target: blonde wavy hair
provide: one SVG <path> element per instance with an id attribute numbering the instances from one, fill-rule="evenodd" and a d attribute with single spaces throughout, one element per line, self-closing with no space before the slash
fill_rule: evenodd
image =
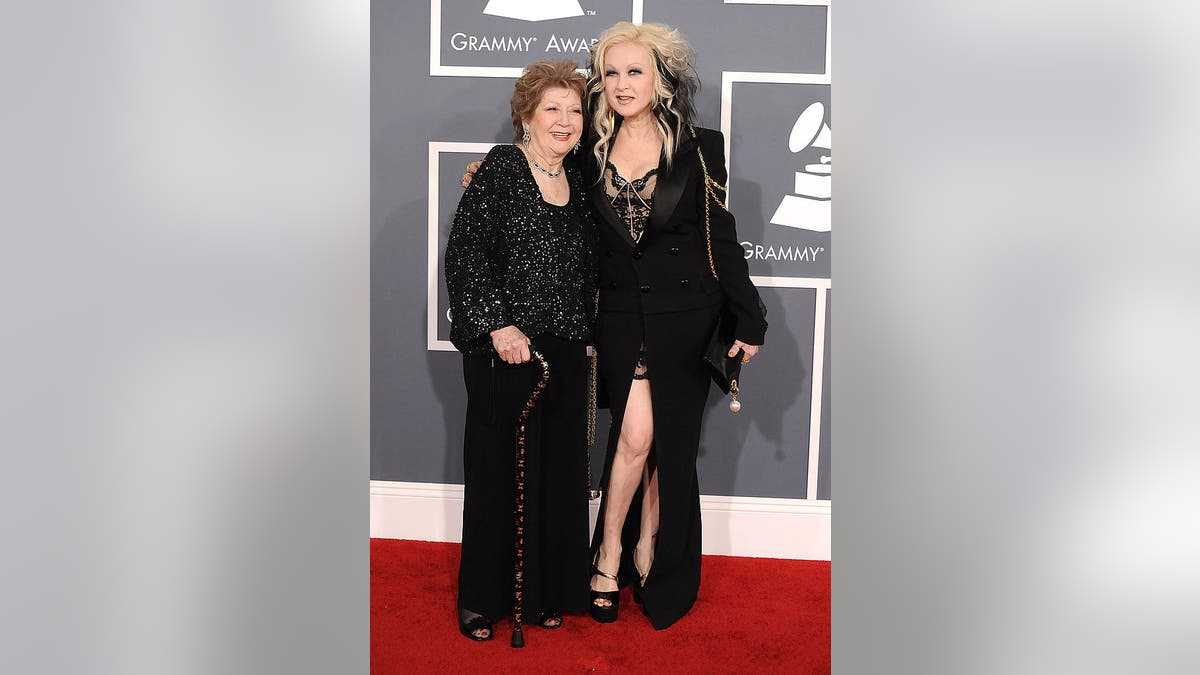
<path id="1" fill-rule="evenodd" d="M 693 66 L 694 51 L 677 30 L 665 25 L 651 23 L 635 24 L 623 21 L 615 24 L 604 32 L 590 50 L 589 77 L 587 82 L 588 108 L 592 113 L 592 127 L 598 137 L 593 153 L 602 174 L 617 125 L 616 116 L 604 95 L 604 60 L 607 50 L 614 45 L 632 42 L 645 47 L 651 55 L 655 66 L 652 111 L 664 140 L 663 154 L 669 168 L 672 156 L 686 135 L 686 128 L 695 118 L 694 97 L 699 85 Z"/>

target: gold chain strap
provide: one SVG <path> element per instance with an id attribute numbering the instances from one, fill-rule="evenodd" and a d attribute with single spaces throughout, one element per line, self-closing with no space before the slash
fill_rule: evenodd
<path id="1" fill-rule="evenodd" d="M 587 425 L 587 443 L 589 447 L 593 445 L 595 440 L 596 427 L 597 393 L 597 381 L 596 383 L 597 371 L 596 355 L 594 350 L 588 356 L 589 365 L 588 386 Z M 590 490 L 591 480 L 591 468 L 589 460 L 588 467 L 588 484 Z"/>
<path id="2" fill-rule="evenodd" d="M 591 450 L 595 441 L 596 429 L 597 397 L 597 355 L 594 348 L 588 358 L 589 364 L 589 385 L 587 411 L 587 444 L 585 450 L 586 455 L 587 477 L 586 487 L 589 499 L 597 499 L 600 495 L 599 491 L 592 488 L 592 473 Z"/>
<path id="3" fill-rule="evenodd" d="M 705 214 L 706 238 L 707 254 L 711 272 L 714 278 L 720 280 L 716 270 L 712 250 L 709 200 L 716 202 L 724 211 L 729 212 L 723 201 L 718 197 L 716 190 L 718 189 L 727 194 L 727 187 L 718 183 L 710 176 L 702 153 L 698 144 L 696 150 L 704 178 L 705 198 L 704 202 Z M 698 139 L 693 126 L 688 125 L 693 139 Z"/>
<path id="4" fill-rule="evenodd" d="M 594 500 L 600 497 L 599 491 L 592 488 L 592 472 L 591 451 L 595 441 L 596 429 L 597 400 L 598 356 L 594 346 L 588 348 L 588 395 L 586 417 L 587 442 L 585 448 L 585 453 L 587 472 L 587 480 L 586 487 L 589 499 Z M 594 312 L 593 319 L 595 323 L 598 318 L 599 292 L 597 289 L 594 298 Z"/>

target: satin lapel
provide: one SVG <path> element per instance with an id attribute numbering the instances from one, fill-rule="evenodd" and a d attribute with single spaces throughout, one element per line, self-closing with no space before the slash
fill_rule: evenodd
<path id="1" fill-rule="evenodd" d="M 626 224 L 618 215 L 613 208 L 605 191 L 604 185 L 600 183 L 588 187 L 588 191 L 597 214 L 620 235 L 622 240 L 631 247 L 635 246 Z"/>
<path id="2" fill-rule="evenodd" d="M 667 170 L 665 159 L 660 160 L 657 182 L 647 230 L 648 233 L 656 231 L 666 223 L 674 212 L 685 188 L 692 175 L 697 163 L 694 138 L 688 137 L 674 155 L 671 171 Z"/>

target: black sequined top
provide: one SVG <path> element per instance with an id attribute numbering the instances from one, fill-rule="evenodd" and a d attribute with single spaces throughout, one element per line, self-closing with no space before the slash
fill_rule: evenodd
<path id="1" fill-rule="evenodd" d="M 489 332 L 513 324 L 530 338 L 546 332 L 568 340 L 590 340 L 597 274 L 596 254 L 597 236 L 577 167 L 569 159 L 565 164 L 571 197 L 565 206 L 557 206 L 544 201 L 524 154 L 514 145 L 498 145 L 490 151 L 461 198 L 449 234 L 444 263 L 451 315 L 450 341 L 463 354 L 485 353 L 493 351 Z"/>

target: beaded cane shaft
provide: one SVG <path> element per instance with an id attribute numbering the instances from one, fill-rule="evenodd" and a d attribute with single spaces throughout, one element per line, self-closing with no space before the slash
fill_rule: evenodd
<path id="1" fill-rule="evenodd" d="M 524 565 L 525 488 L 526 423 L 546 387 L 550 377 L 550 366 L 546 359 L 538 350 L 530 348 L 530 352 L 533 359 L 537 361 L 541 368 L 541 376 L 519 415 L 516 435 L 515 468 L 514 544 L 515 550 L 514 575 L 514 627 L 511 642 L 511 647 L 524 647 L 524 640 L 522 628 Z"/>

